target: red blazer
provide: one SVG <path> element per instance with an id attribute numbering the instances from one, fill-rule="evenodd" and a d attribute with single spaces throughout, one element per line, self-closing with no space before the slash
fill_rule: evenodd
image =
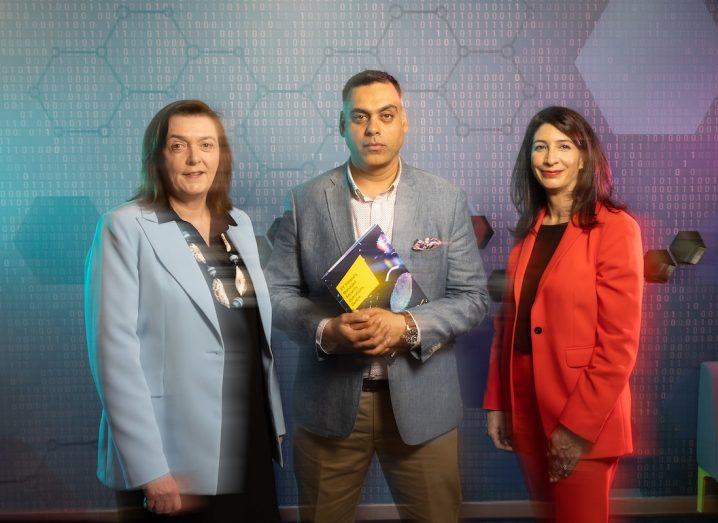
<path id="1" fill-rule="evenodd" d="M 628 382 L 638 351 L 643 285 L 643 264 L 640 232 L 637 222 L 624 211 L 613 212 L 602 206 L 597 206 L 598 225 L 587 232 L 570 222 L 540 281 L 531 311 L 531 335 L 536 394 L 544 431 L 548 438 L 559 423 L 592 443 L 585 458 L 620 456 L 632 451 L 631 398 Z M 515 245 L 510 254 L 507 269 L 508 282 L 501 313 L 496 318 L 484 408 L 511 412 L 513 403 L 511 368 L 515 314 L 527 265 L 544 212 L 541 212 L 532 231 Z"/>

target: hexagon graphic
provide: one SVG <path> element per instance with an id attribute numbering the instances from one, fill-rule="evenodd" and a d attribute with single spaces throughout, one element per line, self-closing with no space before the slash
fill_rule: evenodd
<path id="1" fill-rule="evenodd" d="M 44 284 L 82 284 L 84 260 L 90 245 L 99 215 L 92 201 L 87 197 L 59 196 L 61 197 L 38 197 L 34 199 L 14 239 L 14 244 L 37 279 Z"/>
<path id="2" fill-rule="evenodd" d="M 372 53 L 348 53 L 338 52 L 330 48 L 326 48 L 324 60 L 316 72 L 309 87 L 305 91 L 311 89 L 311 95 L 316 101 L 319 112 L 323 115 L 326 124 L 330 127 L 337 128 L 339 113 L 342 107 L 342 100 L 341 93 L 345 82 L 354 75 L 364 70 L 371 69 L 381 69 L 382 67 L 377 58 Z"/>
<path id="3" fill-rule="evenodd" d="M 118 13 L 118 19 L 108 35 L 101 49 L 125 89 L 131 92 L 157 92 L 166 91 L 172 87 L 185 67 L 191 55 L 197 54 L 189 51 L 185 36 L 171 15 L 171 11 L 130 11 L 121 9 Z"/>
<path id="4" fill-rule="evenodd" d="M 698 231 L 679 231 L 671 243 L 669 249 L 675 261 L 680 264 L 695 265 L 700 262 L 706 250 L 706 245 Z"/>
<path id="5" fill-rule="evenodd" d="M 308 83 L 323 60 L 323 52 L 314 47 L 319 42 L 327 42 L 333 39 L 329 36 L 333 29 L 342 34 L 345 26 L 341 23 L 349 17 L 346 11 L 338 9 L 335 2 L 312 3 L 301 0 L 284 0 L 277 2 L 261 2 L 261 15 L 257 8 L 260 4 L 253 4 L 246 2 L 234 2 L 238 6 L 246 5 L 246 12 L 243 30 L 228 28 L 227 34 L 241 34 L 246 46 L 245 60 L 248 66 L 255 74 L 260 85 L 268 89 L 287 91 L 299 90 Z M 270 23 L 260 22 L 263 19 Z"/>
<path id="6" fill-rule="evenodd" d="M 323 120 L 316 108 L 314 102 L 300 92 L 271 92 L 259 99 L 240 130 L 246 143 L 260 163 L 273 170 L 282 170 L 303 169 L 312 162 L 314 155 L 331 131 L 324 125 Z"/>
<path id="7" fill-rule="evenodd" d="M 176 89 L 178 98 L 194 98 L 203 100 L 212 107 L 220 110 L 225 118 L 231 116 L 235 119 L 242 119 L 247 117 L 258 96 L 258 86 L 253 74 L 247 68 L 241 56 L 231 55 L 221 55 L 217 56 L 201 56 L 189 63 L 183 73 L 178 79 Z"/>
<path id="8" fill-rule="evenodd" d="M 95 130 L 108 125 L 122 99 L 121 87 L 110 68 L 104 59 L 93 54 L 62 54 L 58 52 L 54 54 L 35 86 L 33 91 L 53 125 L 58 129 L 71 131 L 84 130 Z"/>
<path id="9" fill-rule="evenodd" d="M 644 275 L 646 282 L 653 283 L 667 283 L 671 278 L 676 267 L 676 262 L 672 259 L 668 250 L 648 250 L 644 256 Z"/>
<path id="10" fill-rule="evenodd" d="M 454 70 L 446 85 L 447 97 L 466 131 L 473 130 L 500 131 L 507 135 L 512 133 L 514 116 L 520 107 L 528 86 L 523 80 L 514 62 L 513 57 L 507 57 L 499 53 L 471 53 L 460 62 Z M 466 86 L 473 86 L 469 90 Z"/>
<path id="11" fill-rule="evenodd" d="M 702 0 L 686 0 L 679 2 L 668 0 L 613 0 L 608 4 L 577 58 L 575 64 L 615 134 L 693 134 L 718 92 L 718 30 Z"/>
<path id="12" fill-rule="evenodd" d="M 378 45 L 377 56 L 386 69 L 393 74 L 398 74 L 398 78 L 405 90 L 436 90 L 445 83 L 455 65 L 460 59 L 459 48 L 451 28 L 444 19 L 445 13 L 441 11 L 433 12 L 405 12 L 396 4 L 390 10 L 391 19 Z"/>
<path id="13" fill-rule="evenodd" d="M 471 216 L 471 219 L 478 247 L 481 250 L 485 249 L 494 234 L 494 230 L 485 215 L 479 215 L 477 216 Z"/>

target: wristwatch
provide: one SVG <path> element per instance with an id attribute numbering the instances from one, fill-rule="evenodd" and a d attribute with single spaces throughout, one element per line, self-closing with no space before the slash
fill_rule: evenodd
<path id="1" fill-rule="evenodd" d="M 405 329 L 400 338 L 409 348 L 413 348 L 417 344 L 418 340 L 418 329 L 414 320 L 411 314 L 405 311 L 401 311 L 400 314 L 404 317 L 406 325 Z"/>

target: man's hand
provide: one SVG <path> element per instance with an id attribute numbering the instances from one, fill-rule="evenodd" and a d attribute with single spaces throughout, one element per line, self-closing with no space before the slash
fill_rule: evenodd
<path id="1" fill-rule="evenodd" d="M 385 330 L 386 334 L 386 343 L 373 348 L 362 350 L 363 354 L 371 356 L 387 356 L 402 352 L 410 348 L 406 344 L 401 338 L 406 329 L 406 321 L 403 315 L 379 308 L 370 308 L 363 311 L 370 317 L 367 323 L 370 326 L 374 325 Z"/>
<path id="2" fill-rule="evenodd" d="M 326 325 L 322 334 L 322 344 L 337 345 L 370 356 L 387 355 L 405 348 L 401 340 L 401 336 L 405 329 L 406 322 L 403 316 L 380 308 L 369 308 L 343 314 L 330 320 Z"/>
<path id="3" fill-rule="evenodd" d="M 550 482 L 556 482 L 569 476 L 577 464 L 581 456 L 587 449 L 589 442 L 572 432 L 562 425 L 559 425 L 551 435 L 549 442 L 548 461 L 549 459 L 549 478 Z"/>
<path id="4" fill-rule="evenodd" d="M 178 485 L 171 473 L 149 482 L 142 487 L 146 498 L 146 509 L 156 514 L 171 514 L 177 512 L 182 509 L 182 504 Z"/>
<path id="5" fill-rule="evenodd" d="M 503 450 L 509 452 L 513 452 L 511 437 L 505 412 L 501 411 L 487 411 L 487 433 L 497 449 Z"/>
<path id="6" fill-rule="evenodd" d="M 388 327 L 377 321 L 370 321 L 371 317 L 367 308 L 349 313 L 345 313 L 328 321 L 322 334 L 322 344 L 338 346 L 344 350 L 361 352 L 385 346 L 388 341 Z"/>

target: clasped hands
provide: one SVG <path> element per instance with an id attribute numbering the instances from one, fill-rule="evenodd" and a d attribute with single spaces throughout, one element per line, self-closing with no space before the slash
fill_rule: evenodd
<path id="1" fill-rule="evenodd" d="M 329 320 L 325 326 L 322 335 L 322 347 L 337 347 L 330 352 L 356 352 L 368 356 L 386 356 L 390 357 L 409 348 L 401 339 L 406 327 L 406 322 L 403 316 L 381 308 L 370 308 L 342 314 Z"/>

